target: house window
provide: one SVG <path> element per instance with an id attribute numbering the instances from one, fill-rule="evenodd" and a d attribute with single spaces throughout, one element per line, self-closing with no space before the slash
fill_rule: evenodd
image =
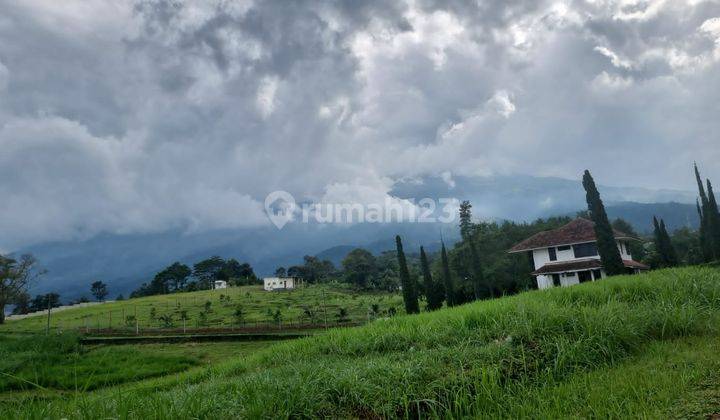
<path id="1" fill-rule="evenodd" d="M 566 246 L 561 246 L 557 247 L 557 250 L 560 251 L 566 251 L 570 249 L 571 247 L 568 245 L 564 245 Z"/>
<path id="2" fill-rule="evenodd" d="M 551 261 L 555 261 L 557 260 L 557 256 L 556 249 L 553 247 L 552 247 L 548 249 L 549 255 L 549 260 Z"/>
<path id="3" fill-rule="evenodd" d="M 580 258 L 593 256 L 597 256 L 598 254 L 596 243 L 588 243 L 573 245 L 573 249 L 575 258 Z"/>
<path id="4" fill-rule="evenodd" d="M 560 275 L 558 274 L 552 274 L 553 285 L 556 286 L 561 286 L 560 277 Z"/>

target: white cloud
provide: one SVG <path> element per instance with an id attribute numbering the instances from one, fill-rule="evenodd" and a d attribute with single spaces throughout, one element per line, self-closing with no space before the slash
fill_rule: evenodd
<path id="1" fill-rule="evenodd" d="M 275 77 L 266 77 L 261 80 L 258 90 L 256 102 L 259 110 L 264 119 L 266 118 L 274 112 L 276 104 L 276 94 L 278 87 L 278 79 Z"/>
<path id="2" fill-rule="evenodd" d="M 704 32 L 714 37 L 717 43 L 720 38 L 720 17 L 715 17 L 710 19 L 705 20 L 700 27 L 700 31 Z"/>
<path id="3" fill-rule="evenodd" d="M 659 14 L 668 1 L 665 0 L 621 0 L 616 3 L 616 11 L 613 17 L 616 19 L 623 21 L 631 21 L 635 20 L 640 21 L 646 21 L 651 19 Z"/>
<path id="4" fill-rule="evenodd" d="M 441 178 L 448 186 L 451 189 L 455 188 L 456 184 L 455 180 L 453 179 L 452 174 L 450 171 L 444 171 L 440 174 Z"/>
<path id="5" fill-rule="evenodd" d="M 183 179 L 173 179 L 176 174 L 164 172 L 166 168 L 150 164 L 151 157 L 145 151 L 149 145 L 141 138 L 96 137 L 84 126 L 74 121 L 53 116 L 34 118 L 13 118 L 0 128 L 0 176 L 4 181 L 0 186 L 0 195 L 13 198 L 0 201 L 0 227 L 10 248 L 48 238 L 61 239 L 84 239 L 105 231 L 120 233 L 163 231 L 169 229 L 204 230 L 222 227 L 256 226 L 267 223 L 261 205 L 246 194 L 197 183 L 183 185 Z"/>
<path id="6" fill-rule="evenodd" d="M 552 197 L 546 197 L 546 198 L 542 200 L 539 204 L 540 208 L 545 209 L 549 209 L 553 207 L 554 205 L 554 201 Z"/>
<path id="7" fill-rule="evenodd" d="M 629 60 L 620 58 L 617 54 L 610 50 L 609 48 L 600 46 L 595 46 L 594 50 L 609 58 L 613 66 L 624 69 L 628 69 L 628 70 L 633 68 L 633 64 Z"/>
<path id="8" fill-rule="evenodd" d="M 2 3 L 6 17 L 0 18 L 0 159 L 1 163 L 0 247 L 7 249 L 32 242 L 108 232 L 142 232 L 172 228 L 200 230 L 263 223 L 259 205 L 269 191 L 288 190 L 299 199 L 387 199 L 394 178 L 435 175 L 450 185 L 461 176 L 521 173 L 575 178 L 588 166 L 602 183 L 689 189 L 693 178 L 677 176 L 696 158 L 712 179 L 720 175 L 710 164 L 720 158 L 716 134 L 720 129 L 714 110 L 720 96 L 719 4 L 711 2 L 601 0 L 590 2 L 558 1 L 476 2 L 352 2 L 344 7 L 322 1 L 289 7 L 275 2 L 163 1 L 138 3 L 90 1 L 53 2 L 34 0 Z"/>
<path id="9" fill-rule="evenodd" d="M 500 90 L 494 94 L 492 98 L 489 100 L 488 104 L 494 108 L 499 114 L 506 118 L 508 118 L 517 110 L 514 104 L 511 100 L 510 94 L 504 90 Z"/>
<path id="10" fill-rule="evenodd" d="M 619 75 L 610 74 L 604 71 L 592 80 L 591 84 L 594 90 L 601 93 L 608 90 L 613 91 L 620 91 L 629 88 L 632 84 L 632 79 L 623 77 Z"/>
<path id="11" fill-rule="evenodd" d="M 9 81 L 9 71 L 5 65 L 0 61 L 0 94 L 6 88 Z"/>

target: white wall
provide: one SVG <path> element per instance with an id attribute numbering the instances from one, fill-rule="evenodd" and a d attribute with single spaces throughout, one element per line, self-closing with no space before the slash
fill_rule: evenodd
<path id="1" fill-rule="evenodd" d="M 546 264 L 550 262 L 549 259 L 548 248 L 544 248 L 542 249 L 536 249 L 532 251 L 533 253 L 534 268 L 536 270 L 540 268 Z"/>
<path id="2" fill-rule="evenodd" d="M 579 279 L 578 274 L 573 272 L 574 273 L 567 273 L 561 274 L 560 281 L 562 286 L 569 286 L 577 284 L 579 284 Z"/>
<path id="3" fill-rule="evenodd" d="M 532 251 L 533 255 L 534 267 L 536 270 L 549 263 L 553 263 L 567 261 L 576 260 L 572 246 L 566 250 L 559 250 L 556 249 L 557 260 L 553 261 L 550 261 L 549 252 L 549 248 L 536 249 Z M 622 259 L 633 259 L 627 248 L 627 242 L 621 244 L 618 240 L 617 245 L 620 251 Z M 582 259 L 594 258 L 599 259 L 599 255 L 595 256 L 583 257 L 579 259 Z"/>
<path id="4" fill-rule="evenodd" d="M 632 257 L 627 248 L 627 242 L 623 242 L 622 246 L 620 242 L 618 242 L 618 249 L 620 250 L 622 259 L 628 260 L 632 259 Z"/>
<path id="5" fill-rule="evenodd" d="M 543 275 L 540 275 L 536 276 L 538 288 L 540 289 L 544 289 L 548 288 L 553 287 L 552 278 L 551 276 Z"/>
<path id="6" fill-rule="evenodd" d="M 270 291 L 273 290 L 294 289 L 295 285 L 295 278 L 287 278 L 269 277 L 263 279 L 264 286 L 264 290 Z"/>
<path id="7" fill-rule="evenodd" d="M 557 260 L 550 262 L 549 252 L 549 248 L 536 249 L 532 251 L 535 271 L 547 264 L 576 260 L 572 246 L 566 250 L 556 250 Z M 577 273 L 565 273 L 560 275 L 560 281 L 562 286 L 567 286 L 579 284 L 579 278 Z M 553 287 L 552 275 L 538 275 L 536 277 L 538 288 L 543 289 Z M 620 251 L 622 259 L 628 260 L 632 258 L 627 247 L 627 241 L 622 243 L 618 240 L 617 245 Z M 583 259 L 594 258 L 599 259 L 599 256 L 578 258 Z M 602 277 L 606 277 L 605 271 L 601 269 Z M 571 274 L 571 276 L 565 276 L 565 274 Z"/>

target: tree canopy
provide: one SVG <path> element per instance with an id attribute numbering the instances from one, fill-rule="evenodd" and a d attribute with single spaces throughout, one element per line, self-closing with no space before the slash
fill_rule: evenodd
<path id="1" fill-rule="evenodd" d="M 97 301 L 103 301 L 108 294 L 107 285 L 101 281 L 97 280 L 91 284 L 91 294 L 95 297 Z"/>

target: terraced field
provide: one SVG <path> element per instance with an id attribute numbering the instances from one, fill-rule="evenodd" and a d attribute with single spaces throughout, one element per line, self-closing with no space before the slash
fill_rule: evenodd
<path id="1" fill-rule="evenodd" d="M 52 330 L 124 330 L 130 332 L 141 330 L 216 329 L 265 327 L 284 328 L 299 324 L 323 326 L 327 325 L 361 323 L 379 317 L 385 317 L 404 312 L 400 294 L 375 292 L 358 292 L 345 284 L 330 285 L 313 285 L 291 291 L 266 292 L 259 286 L 247 286 L 217 290 L 154 296 L 119 301 L 51 313 L 50 324 Z M 11 320 L 0 326 L 0 332 L 43 332 L 47 326 L 47 316 L 43 315 L 17 320 Z"/>

